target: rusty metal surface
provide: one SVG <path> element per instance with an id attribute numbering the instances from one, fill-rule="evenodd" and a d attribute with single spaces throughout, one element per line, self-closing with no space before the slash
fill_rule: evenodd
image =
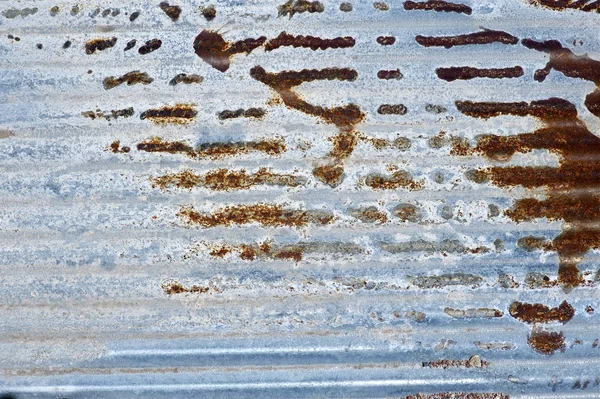
<path id="1" fill-rule="evenodd" d="M 57 3 L 45 0 L 0 2 L 0 251 L 0 392 L 20 397 L 100 398 L 105 397 L 388 397 L 411 398 L 595 398 L 600 396 L 599 270 L 598 255 L 600 116 L 600 7 L 593 1 L 532 0 L 337 2 L 324 1 L 100 2 Z"/>

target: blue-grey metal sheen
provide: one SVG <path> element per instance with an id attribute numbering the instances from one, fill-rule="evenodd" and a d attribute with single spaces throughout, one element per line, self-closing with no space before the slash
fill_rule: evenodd
<path id="1" fill-rule="evenodd" d="M 224 398 L 579 399 L 600 397 L 600 135 L 600 3 L 592 0 L 386 0 L 382 1 L 232 0 L 105 1 L 5 0 L 0 3 L 0 398 Z"/>

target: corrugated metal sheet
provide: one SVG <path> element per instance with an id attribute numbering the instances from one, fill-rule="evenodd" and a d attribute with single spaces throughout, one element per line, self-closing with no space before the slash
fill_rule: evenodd
<path id="1" fill-rule="evenodd" d="M 600 7 L 594 1 L 512 0 L 463 1 L 459 3 L 287 1 L 58 2 L 42 0 L 0 2 L 0 233 L 1 237 L 0 344 L 0 391 L 20 397 L 254 397 L 595 398 L 600 396 L 598 249 L 600 118 Z"/>

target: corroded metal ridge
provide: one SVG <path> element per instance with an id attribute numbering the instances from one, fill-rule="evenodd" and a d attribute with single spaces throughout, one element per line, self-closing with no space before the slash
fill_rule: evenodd
<path id="1" fill-rule="evenodd" d="M 0 395 L 19 398 L 186 397 L 385 397 L 420 399 L 596 398 L 600 396 L 599 270 L 600 222 L 600 54 L 598 1 L 538 0 L 325 2 L 304 0 L 191 2 L 62 3 L 42 0 L 30 4 L 7 0 L 0 5 L 0 249 Z"/>

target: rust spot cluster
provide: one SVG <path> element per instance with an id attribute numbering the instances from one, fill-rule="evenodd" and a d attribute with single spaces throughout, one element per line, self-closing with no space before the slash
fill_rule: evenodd
<path id="1" fill-rule="evenodd" d="M 443 359 L 425 362 L 422 362 L 422 367 L 433 368 L 440 368 L 444 369 L 453 368 L 486 368 L 489 366 L 489 362 L 481 359 L 478 355 L 471 356 L 471 358 L 464 360 Z"/>
<path id="2" fill-rule="evenodd" d="M 412 190 L 417 190 L 423 188 L 423 181 L 415 181 L 411 173 L 406 171 L 397 171 L 389 175 L 384 175 L 380 173 L 371 173 L 366 176 L 365 181 L 365 185 L 375 190 L 395 190 L 399 188 L 404 188 Z"/>
<path id="3" fill-rule="evenodd" d="M 209 214 L 198 212 L 192 207 L 185 207 L 181 209 L 178 215 L 182 220 L 191 225 L 195 225 L 207 228 L 222 226 L 240 225 L 252 223 L 258 223 L 264 226 L 275 227 L 303 227 L 309 224 L 315 224 L 326 225 L 332 223 L 336 217 L 330 212 L 326 211 L 287 209 L 279 205 L 263 204 L 254 204 L 252 205 L 242 205 L 228 206 L 217 211 Z"/>
<path id="4" fill-rule="evenodd" d="M 103 85 L 106 90 L 114 88 L 124 83 L 125 83 L 129 86 L 137 84 L 141 84 L 146 85 L 150 84 L 155 80 L 146 73 L 138 70 L 127 73 L 119 77 L 112 76 L 106 77 L 103 81 Z"/>
<path id="5" fill-rule="evenodd" d="M 472 151 L 500 161 L 508 160 L 515 152 L 526 153 L 534 149 L 546 149 L 558 155 L 560 163 L 558 168 L 542 166 L 493 166 L 484 172 L 497 185 L 503 187 L 520 186 L 528 188 L 546 187 L 547 199 L 526 198 L 518 199 L 512 209 L 505 214 L 516 222 L 545 218 L 549 220 L 564 220 L 563 232 L 554 239 L 550 248 L 557 251 L 559 258 L 558 280 L 566 289 L 580 285 L 583 281 L 577 265 L 589 249 L 600 248 L 600 235 L 590 223 L 600 220 L 600 198 L 589 191 L 599 184 L 597 176 L 600 170 L 600 162 L 596 160 L 600 148 L 600 139 L 588 130 L 585 124 L 579 119 L 574 105 L 563 99 L 551 98 L 547 100 L 511 103 L 477 103 L 462 101 L 456 103 L 457 108 L 464 114 L 476 117 L 487 118 L 501 115 L 532 116 L 542 122 L 542 127 L 531 133 L 525 133 L 512 136 L 486 135 L 479 137 L 476 147 Z"/>
<path id="6" fill-rule="evenodd" d="M 405 1 L 403 6 L 405 10 L 418 10 L 442 12 L 448 12 L 463 13 L 471 16 L 472 10 L 468 5 L 454 3 L 440 0 L 430 0 L 425 2 Z"/>
<path id="7" fill-rule="evenodd" d="M 121 118 L 119 117 L 127 118 L 134 115 L 134 107 L 128 107 L 128 108 L 116 110 L 106 111 L 102 111 L 98 109 L 95 111 L 88 111 L 82 112 L 82 115 L 87 118 L 89 118 L 93 120 L 97 118 L 103 118 L 110 121 L 111 120 Z"/>
<path id="8" fill-rule="evenodd" d="M 152 179 L 153 185 L 162 189 L 173 187 L 184 188 L 189 189 L 195 187 L 204 187 L 218 191 L 224 191 L 248 189 L 254 186 L 262 185 L 296 187 L 306 184 L 306 179 L 302 177 L 290 174 L 280 174 L 274 173 L 265 168 L 261 168 L 255 173 L 249 173 L 244 170 L 237 170 L 219 169 L 208 172 L 203 175 L 199 175 L 187 170 L 173 174 L 168 174 Z"/>

